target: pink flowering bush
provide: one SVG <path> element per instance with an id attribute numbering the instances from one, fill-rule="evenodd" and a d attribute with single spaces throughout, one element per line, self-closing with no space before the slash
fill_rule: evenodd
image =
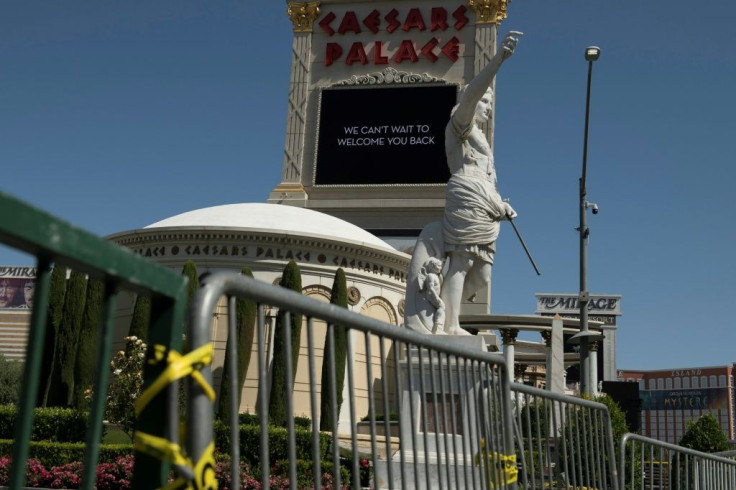
<path id="1" fill-rule="evenodd" d="M 76 489 L 81 487 L 82 462 L 69 463 L 47 469 L 37 460 L 29 458 L 27 465 L 25 486 L 30 487 Z M 134 456 L 119 456 L 115 462 L 99 463 L 96 468 L 97 490 L 108 490 L 129 489 L 131 485 L 130 479 L 133 472 Z M 261 490 L 262 486 L 260 480 L 245 462 L 240 462 L 240 485 L 232 486 L 229 461 L 221 461 L 216 464 L 215 473 L 221 490 Z M 285 470 L 276 464 L 269 475 L 269 486 L 275 490 L 286 490 L 290 488 L 290 478 L 281 473 Z M 311 471 L 299 471 L 297 488 L 304 489 L 314 489 Z M 0 486 L 8 486 L 8 471 L 10 463 L 10 458 L 3 455 L 0 459 Z M 324 473 L 321 479 L 322 488 L 326 490 L 335 490 L 332 474 Z M 348 486 L 344 480 L 341 486 L 342 490 L 348 490 Z"/>
<path id="2" fill-rule="evenodd" d="M 96 470 L 97 485 L 96 486 L 97 490 L 104 490 L 127 489 L 131 486 L 130 478 L 133 473 L 134 456 L 130 455 L 128 456 L 121 456 L 117 458 L 115 462 L 98 464 Z"/>
<path id="3" fill-rule="evenodd" d="M 25 486 L 32 487 L 74 489 L 80 488 L 82 472 L 82 462 L 75 462 L 57 466 L 48 469 L 36 459 L 28 459 L 27 464 Z M 96 470 L 98 490 L 130 489 L 130 478 L 133 466 L 133 455 L 124 457 L 118 457 L 115 463 L 98 463 Z M 9 482 L 8 472 L 10 464 L 10 458 L 4 455 L 0 460 L 0 486 L 7 486 Z"/>

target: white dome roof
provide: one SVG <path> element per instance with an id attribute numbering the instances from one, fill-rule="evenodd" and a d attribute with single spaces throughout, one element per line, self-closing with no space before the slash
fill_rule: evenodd
<path id="1" fill-rule="evenodd" d="M 317 211 L 286 205 L 259 203 L 241 203 L 216 206 L 194 210 L 170 217 L 147 226 L 144 228 L 180 228 L 184 227 L 227 228 L 238 228 L 257 229 L 262 231 L 313 236 L 321 236 L 342 241 L 357 242 L 388 249 L 395 250 L 389 244 L 359 227 L 340 219 Z"/>

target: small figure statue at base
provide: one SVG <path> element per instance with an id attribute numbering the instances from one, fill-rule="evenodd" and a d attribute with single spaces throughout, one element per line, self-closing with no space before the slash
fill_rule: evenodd
<path id="1" fill-rule="evenodd" d="M 430 257 L 426 262 L 423 268 L 423 277 L 420 275 L 420 290 L 424 291 L 427 300 L 435 309 L 433 317 L 433 324 L 432 333 L 444 333 L 445 309 L 444 303 L 440 296 L 441 292 L 441 280 L 440 276 L 443 266 L 443 262 L 436 257 Z"/>

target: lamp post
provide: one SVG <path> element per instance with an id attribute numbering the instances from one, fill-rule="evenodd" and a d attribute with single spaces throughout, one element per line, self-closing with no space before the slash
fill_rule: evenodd
<path id="1" fill-rule="evenodd" d="M 590 365 L 589 341 L 590 333 L 588 327 L 588 311 L 589 293 L 587 283 L 587 252 L 586 248 L 589 231 L 586 221 L 587 208 L 592 208 L 593 213 L 597 215 L 598 209 L 596 204 L 587 202 L 586 189 L 587 155 L 590 99 L 593 62 L 600 57 L 600 48 L 592 46 L 585 49 L 585 58 L 588 63 L 587 94 L 586 99 L 582 172 L 579 184 L 579 211 L 580 225 L 579 229 L 580 241 L 580 288 L 578 301 L 580 310 L 580 371 L 581 393 L 585 395 L 594 395 L 597 388 L 594 384 L 593 370 L 598 368 Z"/>

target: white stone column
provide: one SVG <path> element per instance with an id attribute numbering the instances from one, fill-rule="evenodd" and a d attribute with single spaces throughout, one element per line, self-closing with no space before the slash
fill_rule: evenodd
<path id="1" fill-rule="evenodd" d="M 518 329 L 508 328 L 502 328 L 500 331 L 503 343 L 503 353 L 507 368 L 507 373 L 510 382 L 515 382 L 514 375 L 515 360 L 514 358 L 515 342 L 518 335 Z"/>
<path id="2" fill-rule="evenodd" d="M 589 346 L 589 354 L 590 366 L 588 378 L 590 383 L 590 392 L 592 396 L 598 396 L 598 367 L 597 354 L 599 342 L 591 342 Z"/>
<path id="3" fill-rule="evenodd" d="M 310 81 L 311 47 L 312 39 L 312 26 L 319 13 L 319 1 L 312 2 L 289 2 L 287 12 L 292 22 L 294 35 L 292 45 L 292 55 L 290 85 L 289 90 L 287 123 L 281 183 L 274 189 L 269 197 L 268 202 L 282 203 L 285 201 L 306 200 L 302 177 L 304 173 L 304 142 L 306 129 L 308 92 Z"/>
<path id="4" fill-rule="evenodd" d="M 564 353 L 563 322 L 560 316 L 556 315 L 552 323 L 552 328 L 549 332 L 542 332 L 543 336 L 547 333 L 549 338 L 545 337 L 548 349 L 547 354 L 547 367 L 546 378 L 547 390 L 557 393 L 563 394 L 565 389 L 565 381 L 564 376 L 565 372 L 564 363 Z"/>

